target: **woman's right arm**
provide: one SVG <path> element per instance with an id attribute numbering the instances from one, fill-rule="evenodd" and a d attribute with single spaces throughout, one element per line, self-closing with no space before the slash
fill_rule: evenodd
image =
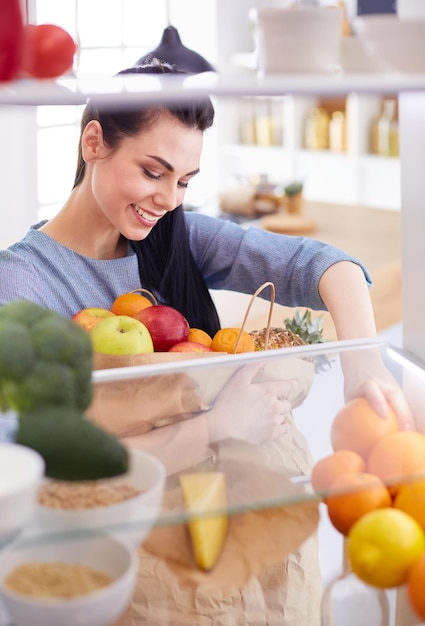
<path id="1" fill-rule="evenodd" d="M 126 437 L 121 440 L 126 446 L 140 448 L 159 458 L 167 467 L 167 474 L 171 474 L 196 464 L 212 455 L 211 445 L 227 439 L 237 439 L 251 443 L 258 444 L 281 437 L 286 433 L 287 427 L 285 416 L 291 411 L 292 405 L 288 397 L 294 393 L 296 384 L 292 380 L 260 382 L 252 382 L 263 366 L 251 365 L 242 368 L 236 372 L 219 394 L 212 408 L 208 411 L 189 419 L 155 429 L 143 435 Z"/>

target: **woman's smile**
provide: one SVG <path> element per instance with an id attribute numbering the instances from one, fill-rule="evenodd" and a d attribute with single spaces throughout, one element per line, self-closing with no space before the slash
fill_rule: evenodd
<path id="1" fill-rule="evenodd" d="M 163 216 L 161 215 L 155 215 L 148 212 L 143 209 L 136 204 L 132 203 L 134 204 L 131 205 L 141 220 L 142 221 L 150 226 L 152 226 L 156 224 L 158 220 Z"/>

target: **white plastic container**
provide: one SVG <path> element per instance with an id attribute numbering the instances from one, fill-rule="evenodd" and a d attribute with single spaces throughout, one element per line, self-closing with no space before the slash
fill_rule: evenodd
<path id="1" fill-rule="evenodd" d="M 23 528 L 30 518 L 35 510 L 37 490 L 43 478 L 45 466 L 44 461 L 40 454 L 30 448 L 13 443 L 0 443 L 0 542 L 5 541 L 15 533 Z"/>

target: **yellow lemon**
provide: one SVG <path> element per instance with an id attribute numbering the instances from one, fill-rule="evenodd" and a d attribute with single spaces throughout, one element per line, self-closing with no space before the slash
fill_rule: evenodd
<path id="1" fill-rule="evenodd" d="M 368 584 L 382 588 L 391 588 L 405 584 L 411 569 L 425 549 L 425 534 L 418 522 L 409 515 L 400 510 L 388 507 L 371 511 L 363 516 L 352 526 L 348 536 L 348 554 L 352 570 L 359 578 Z"/>

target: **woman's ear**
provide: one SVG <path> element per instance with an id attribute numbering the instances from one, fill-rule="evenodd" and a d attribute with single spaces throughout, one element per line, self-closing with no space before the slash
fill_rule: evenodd
<path id="1" fill-rule="evenodd" d="M 86 126 L 83 131 L 82 138 L 82 155 L 85 162 L 88 162 L 92 161 L 98 157 L 103 146 L 103 134 L 101 124 L 96 120 L 91 120 Z"/>

